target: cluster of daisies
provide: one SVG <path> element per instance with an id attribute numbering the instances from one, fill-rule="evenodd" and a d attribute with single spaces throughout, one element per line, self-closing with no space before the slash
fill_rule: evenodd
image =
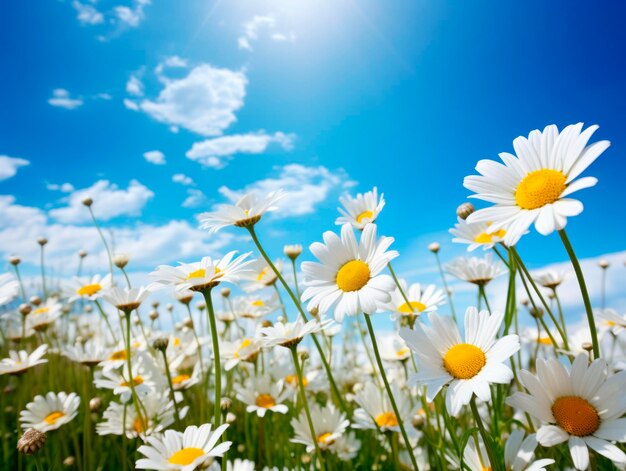
<path id="1" fill-rule="evenodd" d="M 397 276 L 392 265 L 399 256 L 392 237 L 381 235 L 377 223 L 385 207 L 384 196 L 375 189 L 364 194 L 342 197 L 337 231 L 328 231 L 309 247 L 310 261 L 297 263 L 304 249 L 299 245 L 285 245 L 283 259 L 270 256 L 261 243 L 264 215 L 279 208 L 287 193 L 251 194 L 200 216 L 201 228 L 213 233 L 229 227 L 247 233 L 255 247 L 254 253 L 230 252 L 221 257 L 204 257 L 194 262 L 157 266 L 143 286 L 133 286 L 126 270 L 128 256 L 110 256 L 110 273 L 81 276 L 83 253 L 77 276 L 63 283 L 47 283 L 44 262 L 46 239 L 41 239 L 41 279 L 23 280 L 17 255 L 9 260 L 12 273 L 0 275 L 2 407 L 3 459 L 10 469 L 55 469 L 62 464 L 70 469 L 230 470 L 457 469 L 461 470 L 626 469 L 626 394 L 626 317 L 604 305 L 593 307 L 583 274 L 565 230 L 568 217 L 580 214 L 584 206 L 570 194 L 596 184 L 596 178 L 579 176 L 610 144 L 606 141 L 588 143 L 597 128 L 575 124 L 560 131 L 553 125 L 514 140 L 514 154 L 500 153 L 502 163 L 482 159 L 464 184 L 474 197 L 492 204 L 476 211 L 470 202 L 458 206 L 452 241 L 485 250 L 484 256 L 463 257 L 444 264 L 439 243 L 428 246 L 440 275 L 435 284 L 412 283 Z M 533 225 L 542 236 L 557 231 L 571 260 L 571 271 L 530 273 L 516 246 Z M 562 282 L 575 277 L 580 291 L 579 309 L 565 315 L 558 295 Z M 476 306 L 459 306 L 454 291 L 475 291 Z M 609 263 L 600 266 L 604 283 Z M 8 445 L 18 430 L 17 448 Z M 171 298 L 165 306 L 155 299 Z M 92 199 L 83 201 L 91 212 Z"/>

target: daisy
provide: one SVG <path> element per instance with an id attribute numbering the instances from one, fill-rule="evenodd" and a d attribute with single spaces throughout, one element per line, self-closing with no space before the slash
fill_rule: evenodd
<path id="1" fill-rule="evenodd" d="M 567 366 L 555 359 L 546 360 L 538 359 L 536 364 L 537 376 L 525 370 L 520 371 L 519 379 L 528 392 L 517 392 L 507 399 L 507 404 L 523 411 L 540 420 L 543 424 L 537 432 L 537 440 L 542 446 L 551 447 L 567 441 L 575 467 L 580 470 L 588 469 L 589 463 L 588 447 L 619 465 L 626 465 L 626 454 L 610 442 L 626 442 L 626 425 L 621 417 L 626 411 L 626 398 L 622 393 L 626 385 L 626 371 L 607 377 L 607 363 L 601 357 L 588 364 L 588 355 L 579 353 L 571 366 Z"/>
<path id="2" fill-rule="evenodd" d="M 251 262 L 247 268 L 249 269 L 241 278 L 248 282 L 242 285 L 243 290 L 249 293 L 255 292 L 267 287 L 273 286 L 276 282 L 278 278 L 274 271 L 264 259 L 260 258 Z M 273 262 L 277 270 L 282 273 L 283 265 L 283 261 L 279 259 Z"/>
<path id="3" fill-rule="evenodd" d="M 377 429 L 384 433 L 389 431 L 394 432 L 400 432 L 399 423 L 401 421 L 405 422 L 410 420 L 414 413 L 409 397 L 394 384 L 392 386 L 392 393 L 399 411 L 401 417 L 397 417 L 389 401 L 389 396 L 371 382 L 368 382 L 363 389 L 356 394 L 354 400 L 358 404 L 359 408 L 354 411 L 353 419 L 355 423 L 353 427 L 357 429 Z"/>
<path id="4" fill-rule="evenodd" d="M 626 327 L 626 316 L 620 316 L 615 310 L 609 308 L 595 311 L 595 315 L 598 320 L 597 326 L 599 330 L 610 331 L 615 335 L 619 335 Z"/>
<path id="5" fill-rule="evenodd" d="M 360 193 L 354 198 L 349 195 L 342 196 L 339 199 L 344 208 L 337 208 L 342 215 L 336 219 L 335 224 L 342 225 L 349 223 L 359 230 L 363 230 L 367 224 L 375 222 L 379 214 L 385 205 L 384 194 L 381 194 L 379 199 L 377 189 L 375 186 L 372 190 L 363 194 Z"/>
<path id="6" fill-rule="evenodd" d="M 480 222 L 470 223 L 459 217 L 454 227 L 448 231 L 455 237 L 451 241 L 468 245 L 467 251 L 472 251 L 481 246 L 485 250 L 493 248 L 495 244 L 503 241 L 506 231 L 502 229 L 492 233 L 488 232 L 491 222 Z"/>
<path id="7" fill-rule="evenodd" d="M 504 362 L 520 349 L 519 336 L 512 334 L 495 340 L 505 315 L 495 312 L 490 315 L 488 311 L 479 311 L 472 306 L 465 312 L 465 341 L 462 340 L 458 327 L 450 316 L 438 316 L 435 312 L 429 314 L 430 327 L 420 322 L 416 323 L 414 330 L 404 328 L 400 330 L 400 335 L 419 358 L 419 372 L 411 378 L 410 383 L 421 383 L 427 388 L 427 400 L 431 402 L 444 385 L 448 385 L 446 396 L 446 407 L 452 416 L 457 416 L 463 406 L 468 404 L 474 393 L 481 401 L 489 401 L 491 397 L 489 385 L 493 383 L 508 384 L 513 377 L 512 371 Z"/>
<path id="8" fill-rule="evenodd" d="M 457 258 L 446 266 L 446 271 L 457 278 L 480 286 L 484 286 L 492 280 L 504 272 L 501 264 L 497 262 L 493 262 L 492 254 L 488 253 L 484 258 L 470 257 L 472 258 Z"/>
<path id="9" fill-rule="evenodd" d="M 505 165 L 489 160 L 480 160 L 475 168 L 481 175 L 465 177 L 464 186 L 475 194 L 470 196 L 495 204 L 490 208 L 480 209 L 467 217 L 469 223 L 494 221 L 488 232 L 493 233 L 504 228 L 507 232 L 504 238 L 506 245 L 513 246 L 521 236 L 533 223 L 540 234 L 545 235 L 565 227 L 568 216 L 575 216 L 583 212 L 582 202 L 566 197 L 579 190 L 593 186 L 598 182 L 594 177 L 576 178 L 610 146 L 609 141 L 600 141 L 587 146 L 589 140 L 598 127 L 594 125 L 583 131 L 583 123 L 568 126 L 559 133 L 555 125 L 547 126 L 542 132 L 538 130 L 532 131 L 527 138 L 521 136 L 512 141 L 516 155 L 501 152 L 500 157 Z"/>
<path id="10" fill-rule="evenodd" d="M 361 441 L 356 438 L 356 434 L 353 432 L 349 432 L 337 438 L 331 448 L 331 450 L 341 461 L 352 461 L 356 456 L 361 447 Z"/>
<path id="11" fill-rule="evenodd" d="M 568 278 L 570 272 L 562 271 L 547 270 L 540 273 L 533 275 L 533 279 L 541 285 L 546 288 L 554 290 L 564 281 Z"/>
<path id="12" fill-rule="evenodd" d="M 62 350 L 62 354 L 71 360 L 77 363 L 92 367 L 96 366 L 107 359 L 111 353 L 109 349 L 105 348 L 101 342 L 97 340 L 89 340 L 83 343 L 79 342 L 73 345 L 64 346 Z"/>
<path id="13" fill-rule="evenodd" d="M 269 376 L 253 376 L 244 385 L 236 387 L 237 395 L 237 399 L 246 404 L 246 411 L 250 413 L 255 412 L 260 417 L 264 417 L 267 411 L 277 412 L 283 414 L 288 413 L 288 407 L 282 403 L 287 397 L 291 396 L 292 392 L 283 388 L 283 381 L 273 381 Z"/>
<path id="14" fill-rule="evenodd" d="M 395 251 L 386 251 L 395 239 L 388 237 L 382 237 L 377 240 L 376 225 L 370 223 L 364 228 L 358 244 L 352 227 L 349 223 L 341 227 L 341 238 L 329 230 L 323 234 L 324 244 L 317 242 L 310 246 L 311 251 L 321 263 L 311 262 L 302 262 L 302 270 L 305 276 L 307 288 L 302 295 L 302 300 L 308 303 L 307 310 L 318 309 L 322 315 L 333 309 L 335 318 L 340 323 L 345 315 L 355 315 L 360 312 L 372 314 L 389 302 L 395 285 L 391 277 L 379 273 L 399 254 Z"/>
<path id="15" fill-rule="evenodd" d="M 256 471 L 256 466 L 255 462 L 249 460 L 237 458 L 233 461 L 227 461 L 226 466 L 226 471 Z M 221 471 L 221 463 L 214 462 L 208 469 L 208 471 Z M 281 471 L 275 467 L 270 469 L 266 467 L 262 471 Z"/>
<path id="16" fill-rule="evenodd" d="M 0 361 L 0 375 L 8 374 L 17 375 L 25 373 L 27 369 L 39 364 L 47 363 L 49 360 L 41 358 L 45 355 L 48 348 L 47 344 L 42 344 L 29 355 L 25 350 L 15 351 L 9 351 L 9 358 L 5 358 Z"/>
<path id="17" fill-rule="evenodd" d="M 295 322 L 286 323 L 278 322 L 272 326 L 261 328 L 258 333 L 256 339 L 259 344 L 264 347 L 270 347 L 278 345 L 289 348 L 300 343 L 305 336 L 311 334 L 321 331 L 334 321 L 328 320 L 320 321 L 316 319 L 305 322 L 300 315 Z"/>
<path id="18" fill-rule="evenodd" d="M 338 438 L 342 436 L 349 424 L 346 416 L 330 404 L 323 408 L 317 404 L 312 404 L 310 408 L 311 410 L 311 417 L 316 436 L 312 437 L 305 413 L 303 410 L 298 417 L 294 417 L 291 422 L 295 435 L 291 442 L 298 443 L 306 445 L 306 451 L 309 453 L 315 451 L 315 441 L 321 451 L 326 450 L 333 445 Z"/>
<path id="19" fill-rule="evenodd" d="M 524 432 L 517 429 L 512 431 L 505 445 L 504 456 L 505 469 L 512 471 L 544 471 L 546 467 L 555 462 L 553 459 L 541 459 L 536 461 L 532 461 L 534 457 L 534 451 L 537 445 L 536 435 L 532 434 L 524 439 Z M 482 438 L 478 438 L 478 447 L 472 435 L 470 437 L 464 450 L 463 457 L 464 461 L 471 471 L 483 471 L 491 468 L 486 449 L 483 442 Z"/>
<path id="20" fill-rule="evenodd" d="M 270 314 L 281 308 L 281 305 L 275 292 L 271 297 L 249 296 L 238 296 L 232 300 L 231 309 L 234 314 L 237 318 L 254 319 Z"/>
<path id="21" fill-rule="evenodd" d="M 278 209 L 276 204 L 287 195 L 282 189 L 262 196 L 255 193 L 249 193 L 240 198 L 234 205 L 230 204 L 221 204 L 216 207 L 216 211 L 204 213 L 199 216 L 200 228 L 204 229 L 208 229 L 210 233 L 214 233 L 224 227 L 230 226 L 243 227 L 250 227 L 257 223 L 266 212 L 270 212 Z"/>
<path id="22" fill-rule="evenodd" d="M 260 346 L 254 339 L 248 338 L 243 338 L 233 342 L 225 341 L 220 344 L 220 350 L 222 359 L 226 360 L 224 367 L 226 371 L 230 371 L 242 361 L 247 362 L 254 362 L 259 354 Z"/>
<path id="23" fill-rule="evenodd" d="M 410 349 L 407 347 L 405 342 L 395 334 L 394 334 L 380 342 L 380 347 L 381 358 L 386 361 L 394 362 L 407 360 L 410 356 Z"/>
<path id="24" fill-rule="evenodd" d="M 150 293 L 147 287 L 143 287 L 128 289 L 130 288 L 113 287 L 102 294 L 103 298 L 118 309 L 126 313 L 129 313 L 133 310 L 137 309 Z"/>
<path id="25" fill-rule="evenodd" d="M 0 275 L 0 307 L 11 302 L 18 296 L 20 287 L 19 283 L 9 272 L 4 274 Z"/>
<path id="26" fill-rule="evenodd" d="M 230 449 L 231 442 L 227 441 L 217 445 L 220 438 L 229 425 L 225 424 L 212 431 L 212 424 L 204 424 L 199 427 L 195 426 L 189 426 L 182 432 L 167 429 L 162 437 L 152 436 L 147 438 L 147 444 L 139 447 L 138 451 L 146 457 L 136 460 L 136 469 L 169 470 L 192 471 L 211 457 L 220 457 Z"/>
<path id="27" fill-rule="evenodd" d="M 395 320 L 403 316 L 411 316 L 418 315 L 424 312 L 436 311 L 441 304 L 445 303 L 445 294 L 434 285 L 430 285 L 423 287 L 418 283 L 412 284 L 407 290 L 407 284 L 405 280 L 400 280 L 400 284 L 407 297 L 409 302 L 407 303 L 401 291 L 396 287 L 391 296 L 391 300 L 383 309 L 392 313 L 391 318 Z"/>
<path id="28" fill-rule="evenodd" d="M 46 300 L 45 304 L 37 306 L 27 317 L 28 326 L 36 331 L 40 331 L 45 330 L 48 326 L 56 321 L 62 314 L 62 305 L 59 303 L 57 298 L 51 297 Z"/>
<path id="29" fill-rule="evenodd" d="M 181 263 L 176 267 L 164 265 L 157 267 L 157 270 L 148 275 L 153 281 L 155 286 L 163 285 L 161 286 L 173 285 L 178 292 L 190 290 L 193 291 L 200 291 L 217 286 L 220 282 L 237 283 L 244 272 L 245 274 L 245 267 L 251 262 L 246 260 L 250 253 L 243 254 L 235 258 L 236 251 L 231 251 L 220 259 L 214 259 L 210 257 L 203 257 L 200 262 L 196 262 L 188 264 Z"/>
<path id="30" fill-rule="evenodd" d="M 120 400 L 124 403 L 128 402 L 132 395 L 131 381 L 127 364 L 125 364 L 121 371 L 117 370 L 102 370 L 102 377 L 94 379 L 94 385 L 98 388 L 112 390 L 114 394 L 120 395 Z M 134 389 L 137 395 L 142 397 L 158 389 L 157 382 L 152 376 L 150 371 L 145 367 L 144 362 L 137 362 L 132 365 L 132 378 Z"/>
<path id="31" fill-rule="evenodd" d="M 23 428 L 33 428 L 42 432 L 46 432 L 57 429 L 63 425 L 70 422 L 77 414 L 80 401 L 80 397 L 75 393 L 68 394 L 64 392 L 55 393 L 49 391 L 45 396 L 37 395 L 34 400 L 26 405 L 26 409 L 20 412 L 20 421 Z"/>
<path id="32" fill-rule="evenodd" d="M 68 297 L 68 302 L 72 302 L 81 299 L 95 300 L 100 298 L 104 292 L 112 287 L 112 278 L 110 274 L 108 274 L 103 277 L 97 274 L 90 279 L 83 279 L 76 277 L 69 283 L 66 289 L 66 293 Z"/>

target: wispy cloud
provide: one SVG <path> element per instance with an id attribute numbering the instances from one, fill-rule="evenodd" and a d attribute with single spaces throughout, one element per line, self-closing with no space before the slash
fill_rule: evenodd
<path id="1" fill-rule="evenodd" d="M 266 34 L 271 40 L 278 41 L 295 40 L 295 33 L 287 33 L 275 31 L 277 21 L 274 15 L 270 14 L 267 15 L 259 15 L 255 16 L 250 20 L 244 23 L 243 28 L 243 34 L 238 39 L 238 47 L 241 49 L 251 51 L 253 50 L 252 43 L 257 41 L 262 32 Z"/>
<path id="2" fill-rule="evenodd" d="M 185 186 L 190 186 L 194 185 L 194 182 L 192 178 L 184 174 L 180 173 L 176 174 L 175 173 L 172 177 L 173 182 L 181 184 Z"/>
<path id="3" fill-rule="evenodd" d="M 76 0 L 71 3 L 73 7 L 77 12 L 77 18 L 80 23 L 86 25 L 93 25 L 100 24 L 104 22 L 104 15 L 99 11 L 91 4 L 83 3 Z"/>
<path id="4" fill-rule="evenodd" d="M 48 103 L 53 106 L 67 109 L 72 110 L 82 106 L 84 102 L 82 98 L 78 97 L 71 97 L 70 93 L 67 89 L 58 88 L 53 90 L 53 96 L 48 99 Z"/>
<path id="5" fill-rule="evenodd" d="M 182 206 L 189 208 L 196 208 L 204 205 L 207 203 L 208 199 L 202 191 L 197 189 L 189 188 L 187 191 L 187 198 L 183 201 Z"/>
<path id="6" fill-rule="evenodd" d="M 75 189 L 74 185 L 70 184 L 72 183 L 67 183 L 60 184 L 48 183 L 46 186 L 47 189 L 53 191 L 59 191 L 65 193 L 70 193 L 74 191 Z"/>
<path id="7" fill-rule="evenodd" d="M 0 155 L 0 181 L 5 180 L 11 178 L 15 176 L 19 168 L 29 165 L 31 163 L 27 160 L 22 158 L 12 157 L 5 155 Z"/>
<path id="8" fill-rule="evenodd" d="M 146 152 L 143 155 L 144 159 L 148 162 L 157 165 L 164 165 L 166 162 L 164 153 L 158 150 L 154 150 Z"/>

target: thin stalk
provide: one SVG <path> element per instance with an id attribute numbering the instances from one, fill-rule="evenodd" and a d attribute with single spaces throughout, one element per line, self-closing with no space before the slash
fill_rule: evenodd
<path id="1" fill-rule="evenodd" d="M 132 398 L 136 413 L 142 424 L 142 430 L 147 431 L 147 417 L 144 417 L 139 406 L 139 398 L 135 390 L 134 379 L 132 371 L 131 352 L 131 326 L 130 317 L 132 310 L 125 313 L 126 323 L 126 352 L 128 372 L 129 376 L 128 383 L 131 390 Z"/>
<path id="2" fill-rule="evenodd" d="M 606 305 L 606 284 L 607 272 L 607 268 L 602 268 L 601 289 L 601 309 L 604 310 Z"/>
<path id="3" fill-rule="evenodd" d="M 305 313 L 300 303 L 280 272 L 275 266 L 270 258 L 261 245 L 253 226 L 247 228 L 259 252 L 274 272 L 289 295 L 301 316 L 305 322 L 308 321 L 308 317 Z M 318 352 L 332 389 L 338 404 L 341 410 L 348 414 L 349 411 L 342 397 L 335 381 L 329 364 L 323 351 L 322 347 L 317 338 L 316 334 L 310 334 Z"/>
<path id="4" fill-rule="evenodd" d="M 104 246 L 107 253 L 109 264 L 110 272 L 112 278 L 114 275 L 112 256 L 108 244 L 103 234 L 92 210 L 91 206 L 87 206 L 90 214 L 92 218 L 94 224 L 99 234 Z"/>
<path id="5" fill-rule="evenodd" d="M 131 283 L 126 271 L 125 270 L 125 269 L 120 267 L 120 269 L 122 272 L 125 278 L 125 280 L 129 289 L 131 289 Z"/>
<path id="6" fill-rule="evenodd" d="M 282 311 L 285 321 L 285 322 L 289 322 L 288 317 L 285 305 L 284 304 L 282 297 L 276 283 L 273 283 L 273 286 L 276 292 Z"/>
<path id="7" fill-rule="evenodd" d="M 24 302 L 28 302 L 27 300 L 25 291 L 22 279 L 17 265 L 13 265 L 15 270 L 16 276 L 17 279 L 20 287 L 21 296 Z"/>
<path id="8" fill-rule="evenodd" d="M 498 465 L 492 445 L 489 434 L 485 428 L 481 418 L 478 411 L 475 401 L 475 396 L 473 395 L 470 401 L 470 405 L 474 420 L 479 430 L 481 436 L 485 445 L 490 463 L 495 469 L 499 469 Z M 478 448 L 478 441 L 476 444 Z"/>
<path id="9" fill-rule="evenodd" d="M 112 336 L 113 340 L 117 343 L 117 338 L 114 332 L 110 323 L 107 315 L 104 311 L 101 305 L 97 299 L 94 300 L 94 301 L 101 316 L 104 319 L 108 329 Z"/>
<path id="10" fill-rule="evenodd" d="M 440 274 L 448 300 L 453 318 L 455 322 L 457 321 L 454 306 L 449 288 L 446 281 L 445 274 L 442 267 L 438 253 L 439 252 L 434 252 Z"/>
<path id="11" fill-rule="evenodd" d="M 596 327 L 592 307 L 583 273 L 577 257 L 566 233 L 564 228 L 558 231 L 558 232 L 569 256 L 575 272 L 578 281 L 586 312 L 591 335 L 594 357 L 595 359 L 600 358 L 600 351 Z"/>
<path id="12" fill-rule="evenodd" d="M 180 419 L 180 414 L 178 405 L 176 401 L 174 388 L 173 384 L 170 370 L 165 349 L 161 349 L 162 354 L 165 366 L 165 369 L 171 395 L 171 399 L 174 405 L 176 422 L 178 428 L 182 430 Z"/>
<path id="13" fill-rule="evenodd" d="M 480 285 L 478 286 L 479 290 L 479 294 L 485 302 L 486 308 L 490 315 L 492 312 L 487 298 L 484 285 Z"/>
<path id="14" fill-rule="evenodd" d="M 44 245 L 40 245 L 40 264 L 42 283 L 42 288 L 44 299 L 47 298 L 46 278 L 45 275 L 44 253 Z"/>
<path id="15" fill-rule="evenodd" d="M 552 289 L 557 306 L 559 317 L 559 321 L 561 322 L 562 326 L 563 329 L 567 336 L 566 324 L 562 307 L 556 288 L 552 288 Z"/>
<path id="16" fill-rule="evenodd" d="M 294 278 L 294 282 L 296 294 L 299 300 L 301 298 L 301 294 L 299 288 L 298 280 L 297 275 L 296 263 L 295 259 L 291 258 L 293 273 Z"/>
<path id="17" fill-rule="evenodd" d="M 410 458 L 415 471 L 419 471 L 419 469 L 406 432 L 402 418 L 400 414 L 385 372 L 378 348 L 372 324 L 369 315 L 365 314 L 365 318 L 372 344 L 376 360 L 391 404 L 395 415 L 398 420 L 398 424 Z"/>
<path id="18" fill-rule="evenodd" d="M 217 327 L 213 305 L 211 295 L 211 287 L 202 291 L 207 307 L 207 311 L 209 319 L 211 332 L 213 351 L 215 378 L 214 421 L 214 427 L 219 427 L 221 423 L 220 405 L 221 401 L 221 365 Z"/>

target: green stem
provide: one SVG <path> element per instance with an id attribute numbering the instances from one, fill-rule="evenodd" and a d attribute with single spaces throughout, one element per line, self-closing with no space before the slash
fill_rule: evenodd
<path id="1" fill-rule="evenodd" d="M 282 312 L 286 323 L 287 321 L 288 323 L 288 317 L 285 305 L 284 304 L 282 297 L 276 283 L 273 283 L 273 286 L 277 294 L 278 299 L 281 306 Z"/>
<path id="2" fill-rule="evenodd" d="M 211 287 L 202 291 L 207 307 L 207 311 L 209 319 L 211 332 L 213 351 L 215 378 L 214 421 L 214 427 L 219 427 L 221 423 L 221 416 L 220 412 L 221 408 L 221 365 L 217 327 L 211 294 Z"/>
<path id="3" fill-rule="evenodd" d="M 302 298 L 301 297 L 301 294 L 299 288 L 298 280 L 297 275 L 296 263 L 295 259 L 291 259 L 293 272 L 295 289 L 298 299 Z"/>
<path id="4" fill-rule="evenodd" d="M 99 234 L 104 246 L 107 253 L 109 264 L 110 272 L 112 278 L 114 275 L 112 257 L 108 244 L 103 234 L 92 210 L 91 206 L 87 206 L 95 226 Z"/>
<path id="5" fill-rule="evenodd" d="M 600 358 L 600 351 L 596 327 L 592 307 L 583 273 L 581 267 L 564 228 L 558 231 L 558 232 L 569 256 L 577 278 L 583 300 L 591 333 L 592 344 L 593 348 L 594 358 Z"/>
<path id="6" fill-rule="evenodd" d="M 481 418 L 478 411 L 475 401 L 475 396 L 472 396 L 470 403 L 471 410 L 474 417 L 474 420 L 479 430 L 481 436 L 485 445 L 490 463 L 495 469 L 499 469 L 498 461 L 496 459 L 491 440 L 489 435 L 485 428 Z M 476 444 L 478 450 L 479 448 L 478 441 Z"/>
<path id="7" fill-rule="evenodd" d="M 492 312 L 487 298 L 484 285 L 480 285 L 478 286 L 479 290 L 479 295 L 485 302 L 486 308 L 490 315 Z"/>
<path id="8" fill-rule="evenodd" d="M 46 279 L 45 275 L 44 254 L 44 245 L 40 245 L 40 264 L 41 272 L 42 284 L 42 288 L 44 299 L 48 298 L 47 297 Z"/>
<path id="9" fill-rule="evenodd" d="M 25 290 L 24 287 L 19 270 L 17 265 L 14 265 L 14 267 L 17 279 L 19 283 L 21 295 L 24 302 L 28 302 L 26 296 Z"/>
<path id="10" fill-rule="evenodd" d="M 112 336 L 113 340 L 117 343 L 117 339 L 110 323 L 107 315 L 104 311 L 101 305 L 97 299 L 94 300 L 94 301 L 101 316 L 104 319 L 108 329 Z"/>
<path id="11" fill-rule="evenodd" d="M 126 324 L 126 354 L 129 379 L 128 377 L 128 383 L 131 390 L 131 394 L 136 413 L 142 424 L 142 431 L 147 431 L 147 417 L 144 417 L 139 406 L 139 398 L 136 392 L 134 384 L 134 379 L 132 371 L 131 352 L 131 324 L 130 319 L 132 311 L 125 312 Z"/>
<path id="12" fill-rule="evenodd" d="M 566 335 L 567 335 L 566 324 L 562 307 L 556 288 L 552 288 L 552 289 L 557 306 L 558 311 L 559 315 L 559 320 Z"/>
<path id="13" fill-rule="evenodd" d="M 175 415 L 177 427 L 181 430 L 182 429 L 180 421 L 180 414 L 178 405 L 176 401 L 174 388 L 173 384 L 170 370 L 165 349 L 161 349 L 162 354 L 165 366 L 165 369 L 171 395 L 171 399 L 173 403 L 175 411 Z"/>
<path id="14" fill-rule="evenodd" d="M 398 419 L 398 424 L 410 458 L 415 471 L 419 471 L 419 469 L 406 432 L 404 425 L 403 417 L 400 414 L 397 405 L 387 378 L 379 352 L 372 324 L 369 315 L 365 313 L 365 318 L 379 370 L 389 397 L 390 402 L 392 406 L 395 415 Z"/>
<path id="15" fill-rule="evenodd" d="M 449 302 L 452 315 L 455 322 L 457 321 L 454 306 L 452 299 L 452 296 L 449 289 L 446 281 L 444 272 L 437 252 L 434 252 L 440 274 L 445 291 Z"/>

